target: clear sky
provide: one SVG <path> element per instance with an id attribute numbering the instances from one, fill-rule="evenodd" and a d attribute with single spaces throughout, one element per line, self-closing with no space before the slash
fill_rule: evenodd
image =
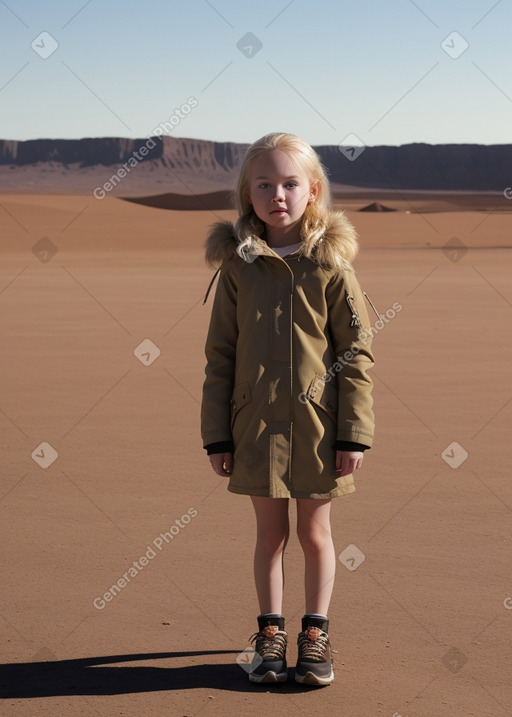
<path id="1" fill-rule="evenodd" d="M 107 0 L 0 0 L 0 139 L 107 137 L 148 137 L 159 124 L 174 117 L 167 133 L 175 136 L 249 143 L 269 131 L 295 132 L 312 144 L 338 144 L 352 134 L 368 145 L 398 145 L 412 142 L 505 144 L 512 142 L 511 0 L 358 0 L 336 1 L 276 0 L 189 0 L 175 1 Z"/>

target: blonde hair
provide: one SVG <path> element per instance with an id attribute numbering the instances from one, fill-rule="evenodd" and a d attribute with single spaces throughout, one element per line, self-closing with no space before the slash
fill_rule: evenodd
<path id="1" fill-rule="evenodd" d="M 294 134 L 286 133 L 271 133 L 262 137 L 249 146 L 240 167 L 235 194 L 235 200 L 239 215 L 235 225 L 235 232 L 241 245 L 245 243 L 253 236 L 261 236 L 265 228 L 264 223 L 258 218 L 247 196 L 249 185 L 249 175 L 253 160 L 262 153 L 277 149 L 286 153 L 300 170 L 305 174 L 311 184 L 316 182 L 318 190 L 315 200 L 306 207 L 303 217 L 300 232 L 304 255 L 310 259 L 317 241 L 321 239 L 326 229 L 328 221 L 332 219 L 333 210 L 330 186 L 325 169 L 319 156 L 309 144 Z M 351 261 L 357 250 L 357 244 L 354 236 L 353 244 L 350 240 L 345 248 L 345 260 Z"/>

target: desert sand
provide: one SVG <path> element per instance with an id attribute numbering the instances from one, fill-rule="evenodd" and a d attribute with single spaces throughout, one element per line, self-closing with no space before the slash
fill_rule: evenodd
<path id="1" fill-rule="evenodd" d="M 1 267 L 0 271 L 1 373 L 1 543 L 3 548 L 0 619 L 2 628 L 1 709 L 10 716 L 103 715 L 346 715 L 353 717 L 498 717 L 512 714 L 510 679 L 512 633 L 510 431 L 510 290 L 511 220 L 500 208 L 478 211 L 417 197 L 414 211 L 398 198 L 389 213 L 355 211 L 370 202 L 391 203 L 381 195 L 344 203 L 358 231 L 361 249 L 354 266 L 360 282 L 382 315 L 398 302 L 402 307 L 378 332 L 374 342 L 376 439 L 356 477 L 356 493 L 333 501 L 333 534 L 339 561 L 330 614 L 336 680 L 327 688 L 302 688 L 292 681 L 276 687 L 251 685 L 236 658 L 248 646 L 258 610 L 252 576 L 254 525 L 249 498 L 228 493 L 225 481 L 212 472 L 199 433 L 199 408 L 204 369 L 204 344 L 213 294 L 202 304 L 212 273 L 204 264 L 202 248 L 208 226 L 218 218 L 236 218 L 232 210 L 182 211 L 159 209 L 111 197 L 8 194 L 0 196 Z M 302 554 L 293 531 L 286 554 L 285 614 L 290 638 L 289 665 L 294 668 L 296 635 L 302 613 Z"/>

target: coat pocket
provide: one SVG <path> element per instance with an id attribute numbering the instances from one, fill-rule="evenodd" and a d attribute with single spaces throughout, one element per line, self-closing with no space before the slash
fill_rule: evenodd
<path id="1" fill-rule="evenodd" d="M 338 388 L 331 382 L 326 382 L 320 375 L 316 373 L 310 384 L 306 393 L 309 400 L 321 409 L 336 423 L 338 418 Z"/>
<path id="2" fill-rule="evenodd" d="M 251 393 L 248 381 L 244 381 L 234 386 L 232 396 L 230 403 L 231 411 L 231 428 L 233 428 L 235 418 L 241 408 L 251 401 Z"/>

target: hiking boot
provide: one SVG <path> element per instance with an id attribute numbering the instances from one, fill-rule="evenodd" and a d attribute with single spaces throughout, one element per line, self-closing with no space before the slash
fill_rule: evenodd
<path id="1" fill-rule="evenodd" d="M 295 673 L 295 681 L 301 684 L 322 686 L 330 684 L 334 678 L 331 648 L 328 633 L 328 621 L 320 618 L 303 618 L 301 631 L 298 636 L 298 658 Z"/>
<path id="2" fill-rule="evenodd" d="M 254 668 L 249 673 L 249 680 L 257 683 L 284 682 L 287 678 L 286 648 L 287 644 L 287 634 L 284 630 L 284 618 L 264 618 L 258 617 L 259 631 L 250 637 L 250 642 L 255 643 L 254 648 L 257 654 L 253 660 Z"/>

